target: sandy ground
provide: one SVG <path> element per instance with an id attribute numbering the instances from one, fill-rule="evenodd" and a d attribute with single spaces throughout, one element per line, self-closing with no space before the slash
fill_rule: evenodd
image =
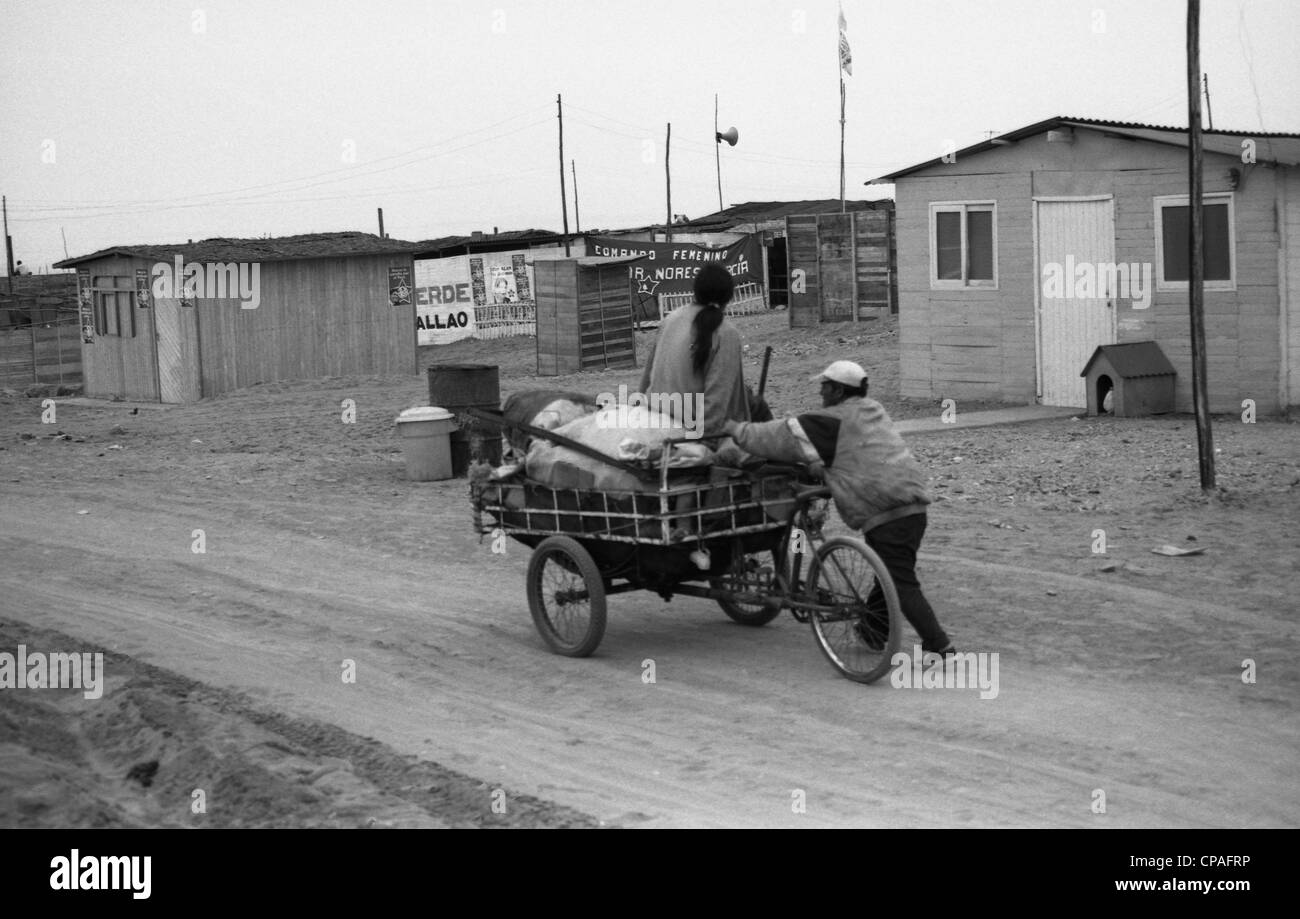
<path id="1" fill-rule="evenodd" d="M 0 689 L 0 826 L 1300 826 L 1300 628 L 1300 424 L 1215 419 L 1221 494 L 1203 498 L 1198 490 L 1191 418 L 1067 420 L 912 436 L 936 494 L 920 574 L 943 623 L 964 650 L 1000 654 L 998 693 L 863 686 L 839 678 L 818 653 L 807 629 L 786 616 L 759 630 L 731 624 L 710 601 L 633 593 L 611 597 L 608 634 L 593 658 L 577 661 L 548 654 L 530 623 L 522 584 L 528 551 L 515 543 L 500 557 L 472 533 L 465 481 L 407 483 L 393 420 L 401 409 L 426 402 L 424 377 L 266 384 L 186 408 L 59 404 L 54 424 L 42 424 L 40 399 L 0 396 L 0 651 L 105 651 L 103 698 L 68 690 Z M 777 346 L 768 389 L 777 412 L 815 404 L 807 376 L 838 356 L 869 366 L 874 394 L 902 419 L 938 414 L 939 406 L 897 400 L 897 333 L 892 321 L 791 333 L 778 315 L 740 318 L 755 379 L 763 344 Z M 462 343 L 439 352 L 439 360 L 500 364 L 503 392 L 534 385 L 530 340 Z M 540 381 L 597 392 L 636 382 L 636 370 Z M 1162 544 L 1203 547 L 1205 554 L 1172 559 L 1151 553 Z M 341 422 L 342 400 L 356 400 L 356 424 Z M 655 683 L 642 681 L 644 662 L 655 662 Z"/>

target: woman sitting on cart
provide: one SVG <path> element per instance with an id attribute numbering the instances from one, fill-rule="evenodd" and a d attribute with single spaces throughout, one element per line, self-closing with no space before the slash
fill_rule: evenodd
<path id="1" fill-rule="evenodd" d="M 640 392 L 649 400 L 657 393 L 659 406 L 692 431 L 692 436 L 710 437 L 724 435 L 723 427 L 726 420 L 749 421 L 750 415 L 743 377 L 741 337 L 724 312 L 734 293 L 734 281 L 730 273 L 719 263 L 709 263 L 701 268 L 694 281 L 695 302 L 672 312 L 663 321 L 657 338 L 650 351 L 640 383 Z"/>

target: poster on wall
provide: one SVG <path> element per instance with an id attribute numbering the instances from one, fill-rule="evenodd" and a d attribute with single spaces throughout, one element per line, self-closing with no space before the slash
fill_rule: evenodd
<path id="1" fill-rule="evenodd" d="M 151 278 L 149 268 L 135 268 L 136 301 L 138 309 L 149 309 L 151 304 Z"/>
<path id="2" fill-rule="evenodd" d="M 94 324 L 90 269 L 78 269 L 77 273 L 78 283 L 78 294 L 79 316 L 83 343 L 93 343 L 95 330 Z"/>
<path id="3" fill-rule="evenodd" d="M 469 258 L 470 277 L 473 297 L 473 304 L 480 307 L 486 305 L 487 300 L 484 264 L 482 257 Z"/>
<path id="4" fill-rule="evenodd" d="M 532 293 L 523 253 L 515 253 L 511 259 L 512 267 L 518 299 L 522 301 L 532 301 Z"/>
<path id="5" fill-rule="evenodd" d="M 412 285 L 411 269 L 406 266 L 395 267 L 390 266 L 388 270 L 389 294 L 390 303 L 395 306 L 411 305 Z"/>
<path id="6" fill-rule="evenodd" d="M 416 260 L 414 267 L 417 341 L 418 345 L 430 345 L 447 344 L 473 335 L 475 310 L 471 289 L 469 256 L 456 256 L 442 259 Z"/>
<path id="7" fill-rule="evenodd" d="M 492 338 L 536 334 L 536 305 L 532 298 L 532 268 L 525 251 L 467 255 L 415 261 L 414 296 L 417 309 L 417 341 L 419 345 L 447 344 L 467 337 Z"/>

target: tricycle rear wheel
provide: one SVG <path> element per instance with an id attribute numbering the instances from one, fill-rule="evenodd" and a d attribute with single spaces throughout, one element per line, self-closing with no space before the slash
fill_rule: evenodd
<path id="1" fill-rule="evenodd" d="M 748 555 L 737 552 L 734 556 L 730 567 L 722 576 L 710 579 L 710 587 L 738 592 L 776 592 L 775 570 L 771 552 Z M 717 598 L 716 602 L 726 615 L 739 624 L 754 627 L 763 626 L 775 619 L 781 612 L 781 602 L 775 598 L 756 603 L 739 602 L 729 598 Z M 763 573 L 764 568 L 768 568 L 768 573 Z"/>
<path id="2" fill-rule="evenodd" d="M 549 536 L 537 546 L 530 557 L 527 573 L 527 592 L 531 615 L 538 632 L 552 651 L 563 656 L 582 657 L 590 655 L 602 640 L 606 625 L 606 597 L 603 577 L 589 552 L 578 541 L 566 536 Z"/>

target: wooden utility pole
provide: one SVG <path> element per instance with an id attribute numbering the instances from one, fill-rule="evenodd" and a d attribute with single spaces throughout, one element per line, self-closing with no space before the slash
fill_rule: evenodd
<path id="1" fill-rule="evenodd" d="M 577 179 L 576 178 L 576 162 L 571 159 L 571 166 L 574 189 L 575 213 L 575 233 L 580 234 L 579 200 Z"/>
<path id="2" fill-rule="evenodd" d="M 1196 420 L 1201 488 L 1205 493 L 1214 490 L 1216 485 L 1213 441 L 1210 416 L 1208 411 L 1207 362 L 1204 323 L 1204 267 L 1202 179 L 1202 138 L 1200 105 L 1201 81 L 1199 62 L 1199 0 L 1188 0 L 1187 15 L 1187 79 L 1189 114 L 1189 292 L 1193 405 Z"/>
<path id="3" fill-rule="evenodd" d="M 669 158 L 671 134 L 671 123 L 667 123 L 667 127 L 665 149 L 665 164 L 667 207 L 666 241 L 672 242 L 672 218 L 671 195 L 671 179 L 669 165 Z"/>
<path id="4" fill-rule="evenodd" d="M 719 213 L 724 209 L 722 190 L 720 175 L 720 152 L 721 140 L 719 136 L 718 105 L 718 96 L 715 92 L 715 158 L 717 170 L 717 181 L 718 191 Z"/>
<path id="5" fill-rule="evenodd" d="M 1208 73 L 1203 76 L 1203 84 L 1206 107 L 1209 124 L 1209 129 L 1213 131 L 1213 124 L 1212 107 L 1210 93 L 1208 86 Z"/>
<path id="6" fill-rule="evenodd" d="M 563 225 L 563 235 L 565 254 L 566 258 L 570 256 L 569 233 L 567 214 L 567 194 L 563 169 L 563 136 L 562 103 L 561 95 L 557 93 L 557 115 L 559 122 L 559 156 Z"/>

